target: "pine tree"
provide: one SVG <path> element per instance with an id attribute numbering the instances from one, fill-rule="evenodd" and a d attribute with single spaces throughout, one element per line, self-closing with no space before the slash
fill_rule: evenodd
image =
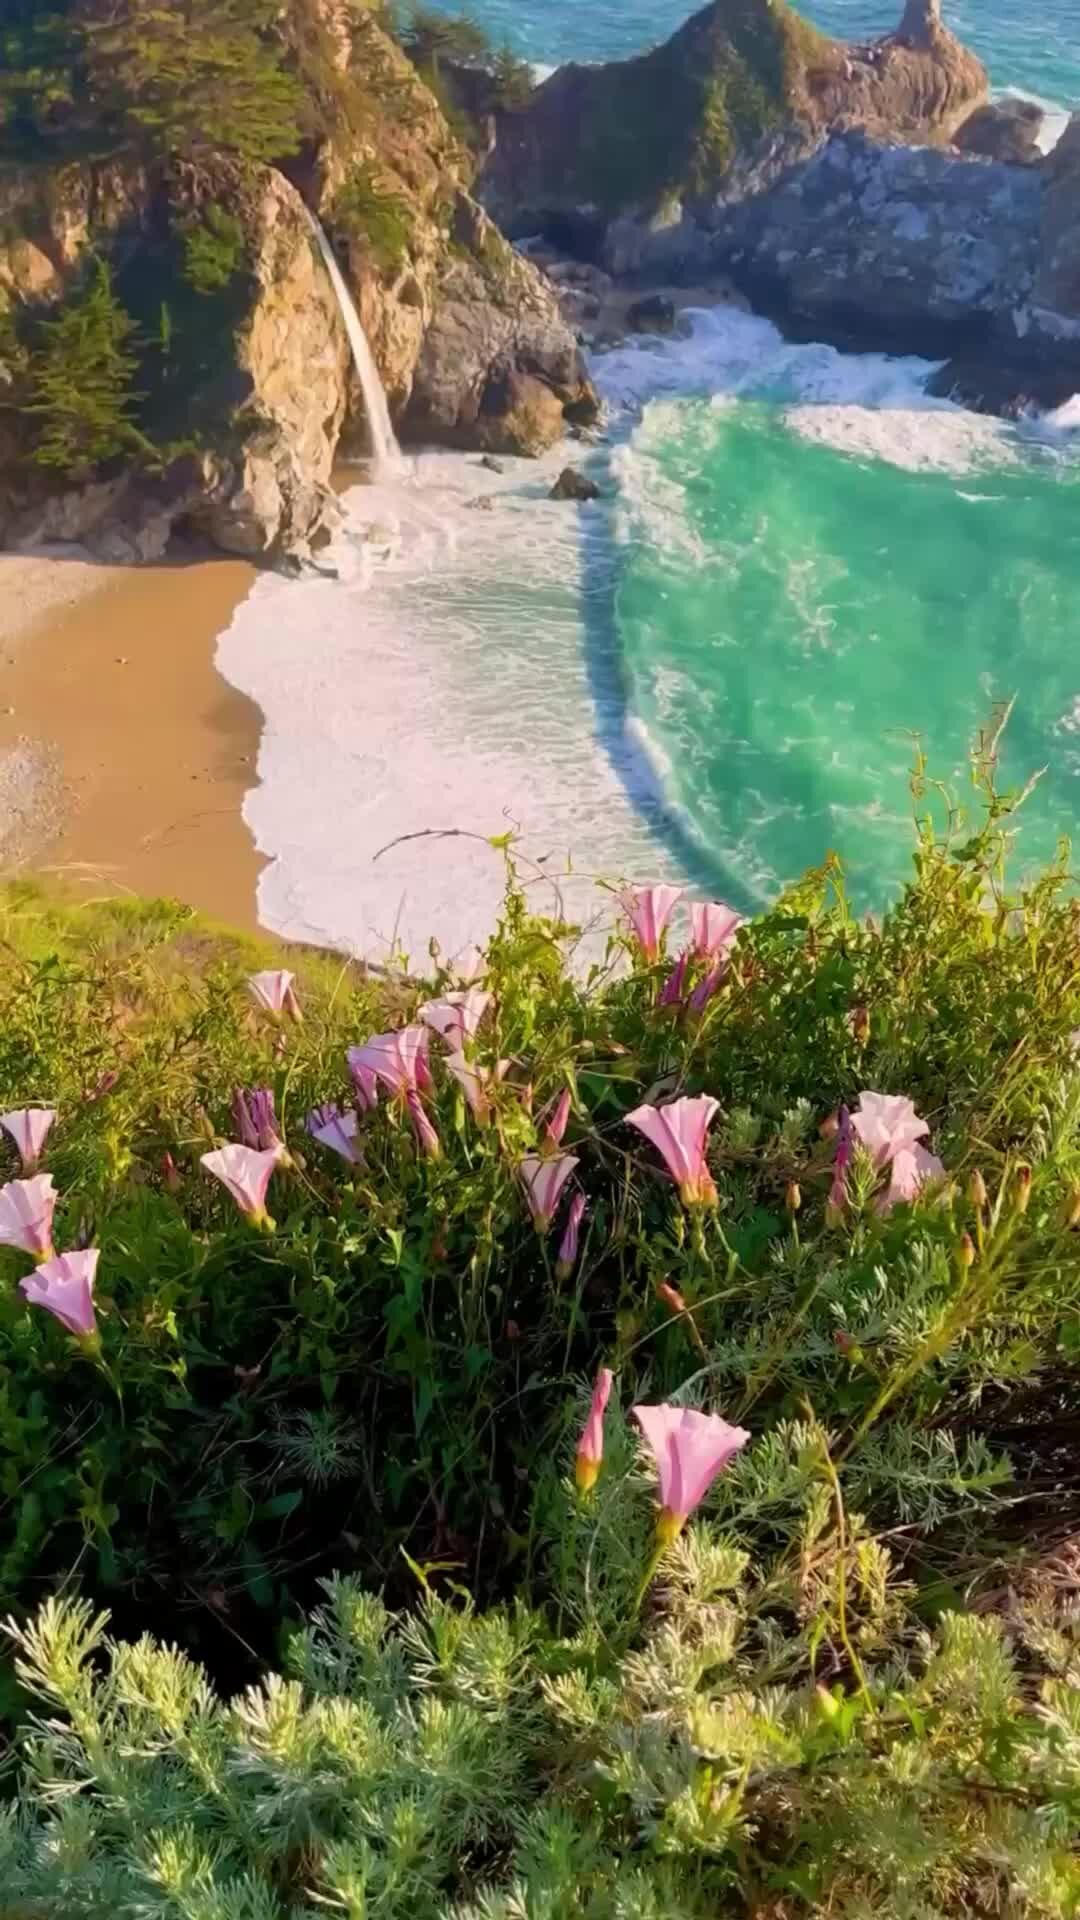
<path id="1" fill-rule="evenodd" d="M 170 0 L 123 0 L 104 20 L 83 25 L 89 83 L 106 119 L 116 119 L 136 139 L 168 154 L 192 157 L 212 151 L 227 151 L 248 162 L 267 162 L 294 151 L 299 143 L 298 122 L 301 99 L 298 83 L 281 65 L 281 48 L 265 36 L 279 12 L 271 0 Z"/>
<path id="2" fill-rule="evenodd" d="M 40 465 L 71 471 L 98 464 L 118 454 L 153 450 L 132 422 L 137 400 L 132 384 L 139 357 L 133 348 L 134 323 L 115 295 L 107 263 L 98 258 L 85 291 L 66 305 L 55 319 L 41 323 L 40 342 L 32 355 L 30 369 L 30 400 L 25 411 L 42 422 L 33 456 Z"/>

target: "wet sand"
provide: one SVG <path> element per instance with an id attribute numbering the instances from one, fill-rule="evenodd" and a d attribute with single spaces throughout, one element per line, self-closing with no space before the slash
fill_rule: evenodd
<path id="1" fill-rule="evenodd" d="M 127 891 L 174 896 L 219 919 L 250 928 L 256 925 L 255 890 L 261 863 L 240 813 L 245 792 L 253 783 L 260 728 L 259 709 L 219 678 L 212 663 L 217 639 L 255 575 L 242 561 L 214 560 L 130 570 L 45 555 L 0 555 L 0 870 L 40 873 L 77 897 Z"/>

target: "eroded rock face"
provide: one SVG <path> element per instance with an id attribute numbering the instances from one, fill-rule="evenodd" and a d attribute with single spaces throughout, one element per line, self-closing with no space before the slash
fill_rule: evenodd
<path id="1" fill-rule="evenodd" d="M 709 236 L 732 203 L 767 190 L 789 167 L 808 157 L 833 130 L 859 128 L 877 137 L 924 142 L 945 140 L 988 96 L 988 79 L 983 65 L 944 28 L 933 0 L 912 0 L 898 32 L 866 45 L 849 45 L 819 33 L 781 0 L 713 0 L 661 47 L 635 59 L 593 67 L 565 66 L 540 87 L 528 109 L 499 117 L 496 144 L 477 183 L 480 198 L 508 233 L 548 230 L 592 231 L 592 256 L 615 272 L 699 271 Z"/>
<path id="2" fill-rule="evenodd" d="M 190 521 L 225 550 L 264 560 L 306 551 L 310 536 L 337 513 L 328 481 L 345 408 L 348 345 L 333 292 L 315 252 L 302 201 L 282 175 L 267 168 L 245 197 L 244 217 L 249 247 L 249 298 L 240 326 L 218 342 L 224 362 L 211 373 L 212 399 L 205 406 L 196 385 L 185 396 L 192 418 L 213 416 L 201 453 L 171 461 L 162 472 L 137 466 L 66 476 L 43 470 L 29 459 L 26 437 L 16 432 L 0 450 L 0 537 L 7 545 L 76 540 L 100 558 L 120 563 L 159 560 L 178 520 Z M 103 218 L 111 219 L 127 266 L 160 236 L 165 190 L 138 169 L 113 169 L 104 182 L 88 171 L 64 169 L 41 204 L 42 183 L 34 179 L 33 198 L 18 217 L 29 236 L 0 249 L 0 282 L 22 301 L 57 295 L 74 282 L 91 241 L 101 248 Z M 30 245 L 52 271 L 15 284 Z"/>
<path id="3" fill-rule="evenodd" d="M 597 408 L 575 341 L 543 276 L 513 253 L 466 190 L 472 166 L 436 101 L 369 9 L 347 0 L 288 0 L 278 22 L 306 84 L 303 49 L 320 22 L 340 82 L 317 81 L 322 133 L 284 173 L 267 167 L 252 181 L 211 162 L 149 174 L 132 160 L 7 172 L 0 184 L 0 305 L 47 307 L 73 291 L 93 245 L 109 259 L 122 293 L 127 278 L 141 283 L 142 305 L 157 325 L 161 271 L 175 272 L 186 220 L 208 202 L 241 221 L 245 242 L 243 266 L 223 310 L 197 302 L 187 321 L 210 345 L 192 357 L 167 438 L 198 434 L 199 458 L 170 464 L 164 474 L 133 470 L 57 475 L 34 465 L 32 427 L 19 423 L 18 368 L 0 363 L 7 412 L 0 410 L 0 542 L 76 539 L 112 559 L 157 559 L 177 521 L 189 522 L 224 549 L 264 561 L 304 557 L 324 543 L 338 510 L 328 482 L 343 429 L 357 451 L 367 448 L 363 403 L 335 295 L 305 214 L 305 204 L 322 216 L 355 299 L 397 423 L 418 434 L 491 451 L 537 454 Z"/>
<path id="4" fill-rule="evenodd" d="M 236 342 L 238 368 L 250 383 L 250 396 L 235 412 L 234 423 L 241 447 L 233 460 L 221 460 L 217 487 L 195 519 L 201 530 L 223 549 L 258 559 L 305 550 L 316 533 L 337 516 L 329 481 L 345 413 L 350 352 L 339 310 L 298 193 L 280 173 L 268 170 L 261 183 L 257 212 L 252 301 Z"/>
<path id="5" fill-rule="evenodd" d="M 741 285 L 768 311 L 821 328 L 828 337 L 933 357 L 993 331 L 1001 316 L 1030 300 L 1037 272 L 1041 183 L 1034 170 L 959 158 L 927 147 L 879 146 L 861 134 L 839 135 L 774 191 L 746 210 L 733 257 Z"/>
<path id="6" fill-rule="evenodd" d="M 1046 117 L 1043 109 L 1036 102 L 1017 98 L 1011 98 L 991 103 L 981 108 L 959 128 L 953 142 L 961 151 L 1015 164 L 1040 164 L 1042 156 L 1038 141 Z"/>
<path id="7" fill-rule="evenodd" d="M 482 223 L 481 258 L 486 251 L 490 264 L 487 270 L 459 251 L 439 278 L 433 314 L 414 373 L 412 393 L 402 426 L 411 437 L 461 446 L 480 446 L 493 453 L 539 454 L 564 434 L 567 423 L 588 424 L 598 416 L 598 404 L 576 341 L 565 324 L 554 289 L 506 244 L 479 210 L 469 202 L 458 218 Z"/>
<path id="8" fill-rule="evenodd" d="M 385 387 L 395 421 L 404 436 L 510 453 L 539 454 L 565 431 L 567 407 L 578 417 L 592 417 L 596 408 L 575 341 L 544 276 L 512 250 L 467 189 L 473 165 L 452 134 L 435 99 L 400 50 L 383 35 L 371 15 L 358 15 L 341 0 L 322 0 L 331 22 L 337 19 L 343 71 L 381 74 L 361 139 L 345 123 L 320 144 L 308 195 L 332 235 Z M 401 239 L 396 255 L 370 234 L 348 216 L 349 184 L 361 174 L 373 195 L 395 213 Z M 348 432 L 363 444 L 361 395 L 350 382 Z M 341 11 L 350 12 L 350 33 L 340 31 Z"/>
<path id="9" fill-rule="evenodd" d="M 770 193 L 743 207 L 722 240 L 724 259 L 744 292 L 791 333 L 861 350 L 876 349 L 948 360 L 934 387 L 991 412 L 1014 412 L 1028 405 L 1055 406 L 1080 388 L 1080 115 L 1061 150 L 1045 165 L 1006 164 L 924 148 L 880 145 L 859 134 L 837 136 Z"/>
<path id="10" fill-rule="evenodd" d="M 1033 300 L 1038 307 L 1080 321 L 1080 113 L 1076 113 L 1046 163 L 1038 268 Z"/>

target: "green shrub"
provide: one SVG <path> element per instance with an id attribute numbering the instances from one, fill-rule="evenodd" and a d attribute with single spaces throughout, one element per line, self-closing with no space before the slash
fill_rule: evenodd
<path id="1" fill-rule="evenodd" d="M 565 1434 L 567 1381 L 608 1361 L 631 1393 L 662 1397 L 706 1381 L 711 1401 L 754 1432 L 758 1461 L 812 1410 L 835 1437 L 852 1497 L 872 1528 L 899 1527 L 929 1589 L 983 1566 L 985 1513 L 1000 1511 L 992 1553 L 1061 1515 L 1038 1491 L 1053 1484 L 1080 1351 L 1080 1128 L 1078 910 L 1058 871 L 1009 892 L 1001 874 L 1003 803 L 987 792 L 988 820 L 973 833 L 923 834 L 913 884 L 876 927 L 851 913 L 832 863 L 743 930 L 704 1012 L 657 1004 L 664 967 L 641 961 L 568 971 L 565 930 L 531 917 L 515 888 L 482 964 L 492 1002 L 474 1044 L 478 1069 L 510 1061 L 481 1126 L 433 1045 L 434 1088 L 425 1105 L 442 1157 L 419 1154 L 409 1113 L 392 1100 L 358 1120 L 363 1163 L 351 1167 L 305 1135 L 304 1116 L 320 1101 L 350 1102 L 345 1049 L 409 1021 L 452 977 L 369 976 L 328 956 L 296 960 L 305 1024 L 281 1028 L 250 1006 L 241 984 L 252 957 L 170 907 L 51 910 L 18 891 L 0 927 L 0 1106 L 46 1101 L 59 1112 L 46 1160 L 61 1195 L 55 1244 L 99 1247 L 100 1354 L 88 1353 L 15 1290 L 30 1263 L 6 1250 L 0 1306 L 0 1496 L 8 1502 L 0 1575 L 6 1605 L 28 1599 L 74 1564 L 93 1591 L 112 1590 L 125 1624 L 150 1619 L 207 1648 L 271 1642 L 275 1612 L 302 1602 L 315 1575 L 336 1565 L 381 1580 L 400 1576 L 400 1551 L 461 1561 L 483 1599 L 529 1562 L 536 1470 Z M 842 1209 L 830 1205 L 837 1110 L 868 1088 L 911 1097 L 949 1176 L 915 1203 L 880 1211 L 881 1176 L 865 1158 L 851 1163 Z M 254 1231 L 198 1164 L 201 1153 L 234 1133 L 235 1087 L 270 1087 L 294 1166 L 272 1176 L 273 1232 Z M 707 1091 L 720 1102 L 709 1147 L 718 1205 L 685 1209 L 626 1116 L 645 1099 Z M 556 1272 L 562 1217 L 550 1239 L 532 1228 L 520 1165 L 544 1140 L 544 1110 L 568 1087 L 574 1099 L 566 1139 L 588 1207 L 579 1261 Z M 751 1493 L 767 1539 L 801 1489 L 787 1467 Z"/>
<path id="2" fill-rule="evenodd" d="M 22 1802 L 0 1829 L 4 1892 L 39 1919 L 296 1920 L 328 1911 L 398 1920 L 692 1920 L 828 1913 L 837 1920 L 1010 1916 L 1012 1920 L 1068 1920 L 1080 1910 L 1080 1630 L 1068 1604 L 1014 1595 L 1008 1619 L 948 1611 L 929 1632 L 919 1625 L 885 1551 L 839 1506 L 825 1438 L 808 1429 L 798 1451 L 810 1492 L 782 1545 L 760 1558 L 738 1520 L 746 1488 L 736 1488 L 722 1523 L 696 1521 L 666 1553 L 643 1619 L 636 1598 L 649 1524 L 649 1493 L 621 1418 L 609 1410 L 606 1469 L 588 1498 L 551 1476 L 547 1505 L 554 1588 L 550 1612 L 517 1604 L 485 1613 L 422 1572 L 419 1607 L 399 1616 L 348 1578 L 326 1582 L 324 1602 L 289 1647 L 286 1668 L 224 1704 L 201 1669 L 167 1644 L 111 1642 L 89 1605 L 49 1601 L 16 1637 L 19 1677 L 38 1714 L 22 1738 Z"/>
<path id="3" fill-rule="evenodd" d="M 362 240 L 370 250 L 378 266 L 385 271 L 392 271 L 407 258 L 413 232 L 413 217 L 408 203 L 401 197 L 380 187 L 377 169 L 369 164 L 354 171 L 345 182 L 334 199 L 329 223 L 334 231 Z"/>
<path id="4" fill-rule="evenodd" d="M 297 80 L 285 69 L 276 32 L 280 11 L 275 0 L 120 0 L 105 9 L 79 1 L 43 15 L 31 6 L 0 37 L 6 70 L 0 78 L 0 108 L 5 109 L 4 130 L 16 148 L 27 138 L 71 150 L 123 141 L 166 155 L 190 158 L 222 151 L 249 163 L 273 160 L 296 151 L 302 96 Z"/>
<path id="5" fill-rule="evenodd" d="M 225 289 L 248 264 L 247 239 L 242 221 L 219 204 L 211 202 L 204 206 L 184 225 L 185 278 L 199 295 L 210 295 Z"/>
<path id="6" fill-rule="evenodd" d="M 100 258 L 94 262 L 88 284 L 65 303 L 55 319 L 41 322 L 29 364 L 29 398 L 24 411 L 39 423 L 32 455 L 37 464 L 72 472 L 99 464 L 119 454 L 154 456 L 154 450 L 133 422 L 139 397 L 132 388 L 138 363 L 134 323 L 114 294 L 109 266 Z"/>
<path id="7" fill-rule="evenodd" d="M 518 57 L 507 44 L 497 49 L 492 62 L 492 75 L 495 104 L 505 111 L 517 111 L 527 106 L 536 88 L 530 63 Z"/>
<path id="8" fill-rule="evenodd" d="M 416 3 L 401 8 L 395 27 L 395 37 L 418 66 L 438 68 L 441 58 L 465 66 L 487 66 L 494 57 L 493 44 L 486 30 L 466 12 L 453 14 Z"/>

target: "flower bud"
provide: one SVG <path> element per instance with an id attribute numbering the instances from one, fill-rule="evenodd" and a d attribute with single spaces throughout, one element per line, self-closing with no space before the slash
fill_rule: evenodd
<path id="1" fill-rule="evenodd" d="M 170 1151 L 165 1151 L 161 1158 L 161 1168 L 163 1183 L 167 1191 L 173 1195 L 179 1194 L 182 1186 L 180 1174 L 173 1156 Z"/>
<path id="2" fill-rule="evenodd" d="M 669 1307 L 674 1314 L 684 1314 L 687 1310 L 685 1299 L 681 1293 L 668 1282 L 659 1282 L 656 1288 L 657 1297 L 661 1302 Z"/>
<path id="3" fill-rule="evenodd" d="M 976 1260 L 976 1248 L 970 1234 L 965 1231 L 960 1238 L 957 1249 L 957 1256 L 959 1264 L 965 1269 L 970 1269 Z"/>
<path id="4" fill-rule="evenodd" d="M 1022 1166 L 1017 1171 L 1014 1187 L 1013 1198 L 1014 1210 L 1019 1215 L 1026 1213 L 1030 1200 L 1032 1180 L 1032 1169 L 1028 1166 Z"/>
<path id="5" fill-rule="evenodd" d="M 792 1215 L 797 1214 L 801 1208 L 802 1202 L 801 1190 L 797 1182 L 792 1181 L 788 1184 L 785 1195 L 785 1208 Z"/>
<path id="6" fill-rule="evenodd" d="M 976 1169 L 971 1174 L 968 1185 L 968 1194 L 972 1205 L 981 1211 L 986 1208 L 988 1201 L 988 1194 L 984 1179 L 980 1171 Z"/>

